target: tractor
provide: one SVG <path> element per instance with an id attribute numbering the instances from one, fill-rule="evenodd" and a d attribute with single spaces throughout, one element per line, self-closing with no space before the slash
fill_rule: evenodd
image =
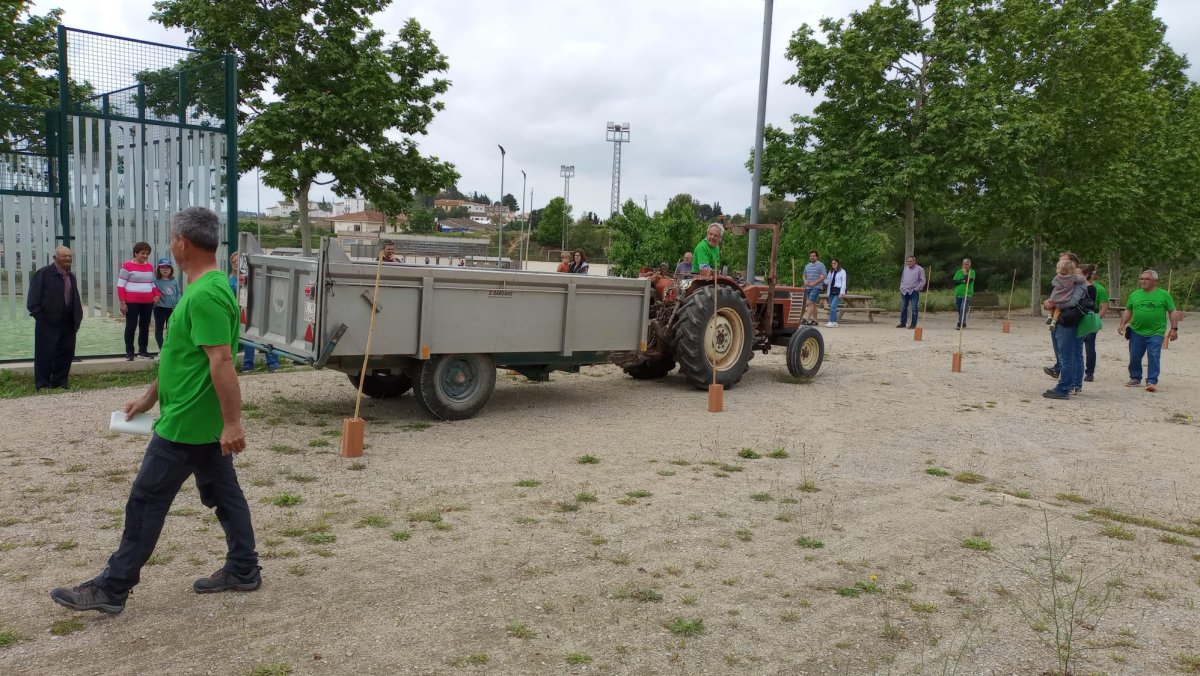
<path id="1" fill-rule="evenodd" d="M 651 278 L 653 291 L 645 351 L 615 354 L 612 360 L 634 379 L 655 379 L 664 377 L 678 365 L 680 372 L 693 386 L 703 389 L 714 383 L 730 388 L 741 380 L 755 351 L 767 354 L 773 346 L 787 346 L 786 363 L 791 376 L 808 379 L 816 375 L 823 361 L 824 347 L 822 335 L 815 327 L 801 325 L 805 300 L 804 288 L 776 285 L 777 254 L 780 228 L 778 224 L 743 224 L 729 226 L 726 234 L 744 235 L 752 229 L 770 232 L 772 239 L 769 271 L 763 284 L 742 284 L 733 278 L 708 271 L 688 279 L 674 279 L 664 266 L 657 269 L 643 269 L 642 276 Z"/>

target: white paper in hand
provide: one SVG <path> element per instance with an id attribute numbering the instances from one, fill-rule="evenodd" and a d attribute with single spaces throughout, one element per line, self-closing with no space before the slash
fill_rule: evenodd
<path id="1" fill-rule="evenodd" d="M 110 419 L 110 431 L 127 434 L 135 435 L 148 436 L 151 434 L 154 418 L 150 412 L 144 412 L 135 414 L 131 420 L 126 420 L 126 414 L 122 411 L 112 412 Z"/>

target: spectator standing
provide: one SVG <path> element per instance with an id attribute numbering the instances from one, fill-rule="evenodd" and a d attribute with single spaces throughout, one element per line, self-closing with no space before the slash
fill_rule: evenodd
<path id="1" fill-rule="evenodd" d="M 571 253 L 564 251 L 560 255 L 560 263 L 558 266 L 556 271 L 560 273 L 567 273 L 570 271 L 571 263 Z"/>
<path id="2" fill-rule="evenodd" d="M 135 360 L 134 341 L 135 332 L 137 335 L 137 358 L 154 359 L 148 352 L 149 328 L 153 308 L 158 298 L 158 292 L 155 282 L 155 267 L 148 262 L 151 252 L 151 246 L 146 242 L 137 242 L 133 248 L 133 258 L 123 264 L 118 274 L 116 291 L 120 302 L 120 312 L 127 319 L 124 334 L 126 361 Z"/>
<path id="3" fill-rule="evenodd" d="M 1173 300 L 1168 291 L 1157 288 L 1158 274 L 1155 270 L 1146 270 L 1139 275 L 1139 287 L 1130 294 L 1117 331 L 1123 335 L 1128 332 L 1130 358 L 1128 387 L 1139 387 L 1143 376 L 1142 363 L 1143 356 L 1147 358 L 1146 391 L 1155 393 L 1160 373 L 1161 348 L 1165 336 L 1169 335 L 1170 340 L 1177 340 L 1179 315 Z M 1171 326 L 1168 333 L 1168 322 Z"/>
<path id="4" fill-rule="evenodd" d="M 167 334 L 157 379 L 141 396 L 124 405 L 127 418 L 160 405 L 160 415 L 126 505 L 124 528 L 118 549 L 111 555 L 105 568 L 93 579 L 70 588 L 53 588 L 51 598 L 57 603 L 76 611 L 95 610 L 111 614 L 123 612 L 130 590 L 140 582 L 140 571 L 154 551 L 170 506 L 186 479 L 194 474 L 201 503 L 214 509 L 227 541 L 226 563 L 211 576 L 194 581 L 194 592 L 249 591 L 259 588 L 261 577 L 250 511 L 237 479 L 231 456 L 245 450 L 246 441 L 241 419 L 241 396 L 231 357 L 238 338 L 239 318 L 237 301 L 221 277 L 215 254 L 219 241 L 218 215 L 207 209 L 195 206 L 174 214 L 171 225 L 171 250 L 190 282 L 173 315 L 173 329 Z"/>
<path id="5" fill-rule="evenodd" d="M 841 266 L 839 258 L 832 258 L 828 273 L 827 284 L 827 293 L 829 300 L 829 320 L 825 326 L 832 328 L 838 327 L 839 314 L 838 309 L 840 302 L 841 294 L 845 293 L 847 288 L 847 276 L 845 271 Z"/>
<path id="6" fill-rule="evenodd" d="M 155 322 L 155 339 L 160 351 L 163 346 L 166 329 L 169 318 L 177 304 L 181 294 L 178 282 L 174 276 L 174 268 L 169 258 L 161 258 L 157 264 L 155 283 L 159 295 L 153 310 Z"/>
<path id="7" fill-rule="evenodd" d="M 1044 304 L 1047 310 L 1057 310 L 1061 311 L 1053 333 L 1061 361 L 1060 376 L 1056 387 L 1043 393 L 1044 397 L 1052 399 L 1068 399 L 1070 395 L 1079 393 L 1074 384 L 1082 380 L 1082 339 L 1077 337 L 1076 331 L 1081 315 L 1067 310 L 1079 307 L 1086 298 L 1086 279 L 1077 273 L 1074 263 L 1069 260 L 1060 260 L 1056 266 L 1057 274 L 1052 282 L 1052 289 L 1050 297 Z"/>
<path id="8" fill-rule="evenodd" d="M 581 249 L 576 249 L 573 254 L 573 259 L 569 267 L 569 272 L 575 274 L 588 274 L 588 270 L 589 268 L 584 251 Z"/>
<path id="9" fill-rule="evenodd" d="M 238 286 L 240 255 L 236 251 L 230 256 L 231 272 L 228 278 L 228 284 L 236 299 L 238 295 Z M 248 373 L 253 370 L 256 353 L 255 347 L 245 344 L 241 372 Z M 265 358 L 269 372 L 275 372 L 280 365 L 278 356 L 270 352 L 265 352 Z M 235 353 L 239 342 L 235 341 Z"/>
<path id="10" fill-rule="evenodd" d="M 31 277 L 26 299 L 27 309 L 35 321 L 34 338 L 34 382 L 36 391 L 46 387 L 67 389 L 70 369 L 74 356 L 77 333 L 83 316 L 81 299 L 75 275 L 71 270 L 73 255 L 69 247 L 59 246 L 55 251 L 52 264 L 38 269 Z"/>
<path id="11" fill-rule="evenodd" d="M 395 257 L 395 244 L 393 240 L 387 239 L 389 240 L 383 240 L 382 261 L 385 263 L 399 263 L 402 262 Z"/>
<path id="12" fill-rule="evenodd" d="M 969 315 L 969 309 L 974 290 L 976 274 L 971 268 L 972 263 L 969 258 L 964 258 L 960 269 L 956 271 L 953 277 L 957 315 L 957 328 L 960 330 L 966 326 L 966 321 Z"/>
<path id="13" fill-rule="evenodd" d="M 675 272 L 675 279 L 682 279 L 689 278 L 692 273 L 692 264 L 693 256 L 692 252 L 685 252 L 681 261 L 677 266 Z"/>
<path id="14" fill-rule="evenodd" d="M 1095 279 L 1098 268 L 1096 264 L 1088 264 L 1081 267 L 1082 273 L 1088 282 L 1088 294 L 1092 301 L 1098 316 L 1102 319 L 1105 315 L 1109 307 L 1110 297 L 1104 286 Z M 1088 334 L 1083 340 L 1085 356 L 1083 381 L 1094 382 L 1094 375 L 1097 358 L 1096 347 L 1096 340 L 1098 332 Z"/>
<path id="15" fill-rule="evenodd" d="M 919 299 L 921 290 L 926 287 L 926 277 L 924 269 L 916 265 L 915 257 L 909 256 L 906 260 L 906 264 L 902 270 L 900 285 L 900 289 L 902 297 L 902 303 L 899 323 L 895 328 L 915 328 L 918 323 L 919 315 Z M 907 323 L 909 309 L 911 305 L 911 323 Z"/>
<path id="16" fill-rule="evenodd" d="M 1051 367 L 1044 367 L 1043 371 L 1052 378 L 1058 379 L 1060 375 L 1060 362 L 1057 343 L 1053 340 L 1053 332 L 1051 332 L 1051 342 L 1055 357 L 1055 364 Z M 1078 256 L 1072 252 L 1067 251 L 1060 254 L 1059 261 L 1066 260 L 1072 261 L 1078 270 L 1081 266 Z"/>
<path id="17" fill-rule="evenodd" d="M 811 250 L 809 254 L 809 261 L 803 269 L 804 282 L 807 304 L 805 309 L 806 318 L 801 320 L 801 324 L 817 326 L 817 303 L 827 275 L 826 266 L 820 261 L 817 250 Z"/>

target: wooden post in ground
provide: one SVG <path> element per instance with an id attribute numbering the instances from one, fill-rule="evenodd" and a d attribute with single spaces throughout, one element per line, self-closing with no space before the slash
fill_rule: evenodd
<path id="1" fill-rule="evenodd" d="M 1013 295 L 1015 291 L 1015 282 L 1017 273 L 1017 269 L 1014 269 L 1012 281 L 1012 285 L 1010 289 L 1010 293 L 1007 312 L 1005 320 L 1002 323 L 1002 333 L 1010 333 L 1011 325 L 1010 321 Z"/>
<path id="2" fill-rule="evenodd" d="M 342 441 L 340 455 L 347 458 L 360 457 L 363 452 L 365 437 L 365 421 L 360 416 L 361 403 L 369 358 L 374 327 L 383 257 L 382 246 L 378 252 L 377 267 L 371 304 L 371 311 L 370 320 L 358 385 L 355 410 L 352 418 L 343 419 Z"/>
<path id="3" fill-rule="evenodd" d="M 1170 335 L 1171 313 L 1168 312 L 1167 317 L 1167 329 L 1164 333 L 1164 338 L 1162 344 L 1162 349 L 1168 349 L 1170 341 Z M 1168 272 L 1168 279 L 1167 292 L 1170 294 L 1172 286 L 1173 268 Z"/>
<path id="4" fill-rule="evenodd" d="M 723 412 L 723 386 L 717 383 L 717 367 L 715 351 L 711 361 L 713 380 L 708 389 L 708 411 L 711 413 Z M 716 275 L 716 271 L 713 271 L 713 283 L 711 288 L 714 299 L 713 309 L 714 308 L 712 321 L 715 323 L 717 317 L 718 307 L 718 283 Z M 708 350 L 707 344 L 704 349 Z"/>
<path id="5" fill-rule="evenodd" d="M 913 335 L 915 341 L 919 341 L 923 340 L 923 325 L 922 323 L 927 312 L 930 282 L 931 265 L 926 271 L 926 286 L 924 292 L 923 308 L 921 314 L 921 318 L 914 330 Z M 916 309 L 914 306 L 914 313 Z"/>

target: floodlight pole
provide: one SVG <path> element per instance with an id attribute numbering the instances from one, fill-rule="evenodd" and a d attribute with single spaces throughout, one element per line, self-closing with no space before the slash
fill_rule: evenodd
<path id="1" fill-rule="evenodd" d="M 612 183 L 610 203 L 610 217 L 620 213 L 621 150 L 622 144 L 630 141 L 630 126 L 629 122 L 621 123 L 608 122 L 606 129 L 606 141 L 613 143 L 614 147 L 612 177 Z"/>
<path id="2" fill-rule="evenodd" d="M 501 177 L 500 192 L 501 198 L 499 202 L 501 210 L 497 212 L 498 224 L 498 248 L 497 269 L 500 269 L 502 265 L 502 248 L 504 219 L 502 213 L 506 208 L 503 203 L 504 197 L 504 167 L 506 151 L 503 146 L 498 144 L 501 156 Z"/>
<path id="3" fill-rule="evenodd" d="M 765 120 L 772 17 L 773 13 L 773 0 L 764 0 L 764 15 L 760 65 L 759 91 L 752 180 L 751 223 L 759 223 L 759 209 L 761 186 L 761 175 Z M 747 268 L 747 283 L 753 283 L 755 279 L 756 251 L 757 247 L 757 230 L 750 230 L 748 241 Z"/>
<path id="4" fill-rule="evenodd" d="M 567 246 L 567 229 L 566 216 L 569 205 L 569 184 L 570 180 L 575 174 L 575 169 L 574 165 L 560 165 L 560 174 L 564 179 L 564 203 L 562 211 L 562 239 L 561 250 L 566 252 Z"/>
<path id="5" fill-rule="evenodd" d="M 527 239 L 526 229 L 528 224 L 528 217 L 525 210 L 526 182 L 526 172 L 521 169 L 522 177 L 522 197 L 521 210 L 523 217 L 523 221 L 521 231 Z M 524 248 L 524 241 L 519 241 L 518 252 L 520 260 L 520 269 L 525 269 Z"/>

